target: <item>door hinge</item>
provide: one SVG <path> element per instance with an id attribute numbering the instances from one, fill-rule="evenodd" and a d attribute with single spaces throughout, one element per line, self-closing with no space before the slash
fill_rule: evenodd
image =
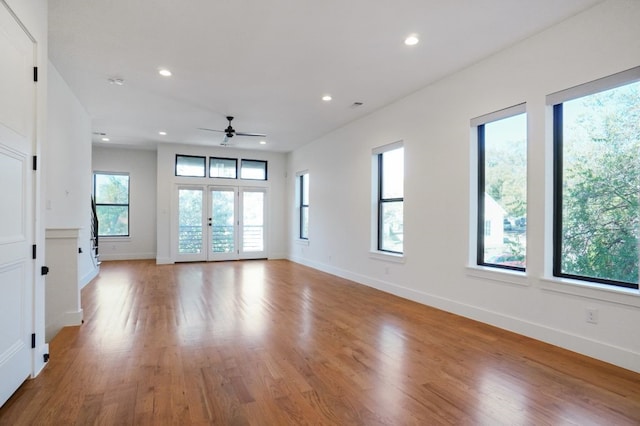
<path id="1" fill-rule="evenodd" d="M 31 348 L 34 349 L 36 348 L 36 335 L 34 332 L 31 336 Z"/>
<path id="2" fill-rule="evenodd" d="M 34 82 L 38 82 L 38 67 L 33 67 L 33 80 Z"/>
<path id="3" fill-rule="evenodd" d="M 32 161 L 33 159 L 32 166 L 32 170 L 35 171 L 37 170 L 37 156 L 34 155 Z"/>
<path id="4" fill-rule="evenodd" d="M 32 245 L 32 259 L 35 260 L 36 258 L 37 251 L 37 247 L 34 243 L 34 245 Z"/>

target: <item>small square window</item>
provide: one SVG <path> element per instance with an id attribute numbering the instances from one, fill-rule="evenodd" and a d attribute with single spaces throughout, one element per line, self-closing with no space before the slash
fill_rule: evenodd
<path id="1" fill-rule="evenodd" d="M 241 162 L 241 179 L 262 180 L 267 180 L 267 162 L 260 160 L 246 160 L 242 159 Z"/>
<path id="2" fill-rule="evenodd" d="M 206 166 L 206 157 L 200 156 L 176 155 L 175 172 L 175 176 L 194 177 L 205 177 Z"/>
<path id="3" fill-rule="evenodd" d="M 212 178 L 222 178 L 237 179 L 237 159 L 228 158 L 210 157 L 209 168 L 209 176 Z"/>

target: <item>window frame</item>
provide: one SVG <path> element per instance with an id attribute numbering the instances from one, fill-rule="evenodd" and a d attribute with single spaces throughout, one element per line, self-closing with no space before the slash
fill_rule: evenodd
<path id="1" fill-rule="evenodd" d="M 307 203 L 305 204 L 304 190 L 305 184 L 305 180 L 306 178 L 308 188 L 309 182 L 309 173 L 306 171 L 297 173 L 298 197 L 298 237 L 300 240 L 307 241 L 309 240 L 308 229 L 309 198 L 309 194 L 307 194 Z M 307 215 L 307 236 L 303 235 L 303 231 L 305 222 L 303 213 L 306 208 Z"/>
<path id="2" fill-rule="evenodd" d="M 98 225 L 98 237 L 102 239 L 107 239 L 111 238 L 118 239 L 125 239 L 131 237 L 131 211 L 130 207 L 131 201 L 131 177 L 129 172 L 116 172 L 94 171 L 93 174 L 93 193 L 96 209 L 96 216 L 100 206 L 113 207 L 119 207 L 126 206 L 127 212 L 127 233 L 120 235 L 110 235 L 100 234 L 100 228 Z M 127 204 L 117 203 L 99 203 L 96 194 L 96 175 L 115 176 L 127 176 Z"/>
<path id="3" fill-rule="evenodd" d="M 233 179 L 237 180 L 238 178 L 238 158 L 223 157 L 209 156 L 209 160 L 208 175 L 210 178 L 221 179 Z M 211 170 L 212 160 L 227 160 L 234 161 L 235 165 L 235 176 L 233 177 L 217 176 L 212 176 L 211 174 Z"/>
<path id="4" fill-rule="evenodd" d="M 639 284 L 609 279 L 578 275 L 562 272 L 563 202 L 564 164 L 563 159 L 564 149 L 563 106 L 565 102 L 593 95 L 640 81 L 640 66 L 576 86 L 546 96 L 546 105 L 551 109 L 552 149 L 553 154 L 552 167 L 552 202 L 553 200 L 551 235 L 552 247 L 551 270 L 552 276 L 557 279 L 569 279 L 581 282 L 600 284 L 608 286 L 612 288 L 639 289 Z"/>
<path id="5" fill-rule="evenodd" d="M 372 180 L 374 196 L 372 197 L 374 200 L 375 231 L 375 235 L 372 239 L 372 248 L 374 252 L 385 255 L 404 257 L 404 237 L 402 251 L 391 250 L 383 248 L 383 208 L 385 203 L 396 203 L 401 202 L 403 207 L 402 223 L 404 228 L 404 172 L 403 175 L 403 196 L 387 198 L 383 197 L 383 183 L 384 179 L 383 172 L 383 155 L 388 152 L 398 149 L 404 149 L 404 143 L 402 140 L 373 149 L 372 154 L 373 179 Z M 403 164 L 406 157 L 403 150 Z"/>
<path id="6" fill-rule="evenodd" d="M 176 154 L 175 156 L 174 173 L 176 177 L 186 177 L 203 178 L 207 178 L 207 157 L 205 156 L 194 155 Z M 180 157 L 187 158 L 198 158 L 202 159 L 204 163 L 203 170 L 203 175 L 194 175 L 178 174 L 178 160 Z"/>
<path id="7" fill-rule="evenodd" d="M 485 190 L 486 186 L 485 177 L 486 166 L 485 147 L 485 138 L 484 125 L 517 116 L 523 114 L 527 115 L 527 107 L 526 103 L 522 103 L 471 119 L 471 126 L 475 131 L 476 136 L 477 162 L 476 166 L 477 170 L 476 177 L 476 241 L 475 262 L 477 266 L 494 268 L 522 272 L 526 272 L 526 267 L 520 267 L 509 265 L 503 265 L 489 262 L 484 259 L 485 239 L 486 231 L 487 227 L 485 215 Z M 525 136 L 527 139 L 526 145 L 528 148 L 528 125 Z M 528 180 L 528 172 L 526 172 L 525 179 Z M 526 182 L 524 186 L 529 186 Z"/>
<path id="8" fill-rule="evenodd" d="M 240 169 L 239 178 L 243 180 L 248 180 L 267 181 L 268 179 L 268 162 L 267 160 L 245 159 L 240 159 Z M 246 162 L 259 163 L 263 163 L 264 165 L 264 178 L 252 178 L 242 177 L 243 164 Z"/>

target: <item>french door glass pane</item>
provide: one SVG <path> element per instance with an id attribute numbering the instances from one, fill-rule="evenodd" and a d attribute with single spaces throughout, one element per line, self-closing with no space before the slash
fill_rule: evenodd
<path id="1" fill-rule="evenodd" d="M 257 252 L 264 251 L 264 192 L 257 192 L 245 191 L 243 195 L 243 252 Z"/>
<path id="2" fill-rule="evenodd" d="M 235 245 L 234 225 L 235 219 L 235 190 L 213 190 L 211 193 L 212 213 L 211 240 L 211 248 L 213 253 L 231 253 L 236 250 Z"/>
<path id="3" fill-rule="evenodd" d="M 201 253 L 203 248 L 202 218 L 203 216 L 203 190 L 179 189 L 179 223 L 178 252 L 182 254 L 194 254 Z"/>

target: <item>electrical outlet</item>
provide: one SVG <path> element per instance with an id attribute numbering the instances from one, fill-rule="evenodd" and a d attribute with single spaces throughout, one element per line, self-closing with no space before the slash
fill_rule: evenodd
<path id="1" fill-rule="evenodd" d="M 596 309 L 587 309 L 586 312 L 586 322 L 594 324 L 598 324 L 598 310 Z"/>

